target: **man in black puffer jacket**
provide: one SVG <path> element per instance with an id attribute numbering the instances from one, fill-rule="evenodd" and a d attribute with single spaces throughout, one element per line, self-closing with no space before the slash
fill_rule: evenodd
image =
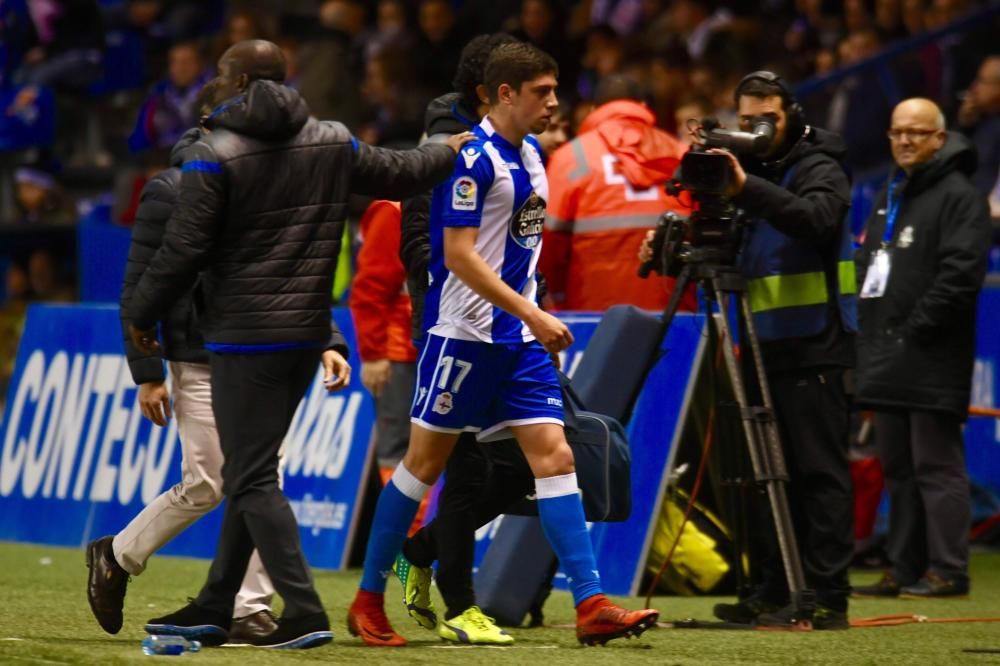
<path id="1" fill-rule="evenodd" d="M 224 456 L 223 491 L 228 499 L 217 552 L 206 583 L 197 598 L 180 611 L 149 621 L 147 632 L 181 634 L 213 645 L 227 640 L 235 595 L 254 546 L 285 605 L 277 630 L 253 643 L 261 646 L 307 648 L 331 641 L 328 621 L 301 550 L 295 517 L 278 484 L 277 454 L 293 414 L 314 375 L 323 349 L 330 343 L 330 292 L 350 192 L 401 199 L 424 190 L 448 175 L 466 135 L 408 152 L 385 151 L 359 143 L 340 123 L 315 121 L 298 93 L 282 84 L 286 64 L 278 46 L 256 39 L 235 44 L 219 59 L 218 97 L 226 100 L 204 122 L 210 132 L 186 151 L 177 204 L 160 247 L 132 294 L 132 341 L 148 352 L 155 346 L 153 326 L 201 273 L 197 309 L 211 368 L 212 403 Z M 325 383 L 331 391 L 346 385 L 351 371 L 342 354 L 332 354 L 325 366 Z"/>
<path id="2" fill-rule="evenodd" d="M 984 278 L 991 236 L 990 218 L 986 198 L 970 181 L 977 164 L 974 148 L 965 137 L 945 130 L 944 116 L 932 101 L 918 98 L 904 101 L 895 108 L 889 135 L 897 167 L 866 225 L 866 237 L 858 259 L 864 278 L 859 304 L 858 373 L 857 401 L 875 410 L 874 430 L 890 500 L 890 523 L 887 552 L 892 567 L 877 584 L 855 589 L 855 594 L 874 596 L 944 597 L 967 594 L 971 506 L 961 425 L 967 416 L 975 351 L 977 297 Z"/>

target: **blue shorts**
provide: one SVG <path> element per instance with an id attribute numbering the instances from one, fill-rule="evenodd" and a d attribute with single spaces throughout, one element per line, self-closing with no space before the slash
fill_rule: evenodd
<path id="1" fill-rule="evenodd" d="M 558 379 L 551 358 L 537 341 L 511 344 L 496 344 L 455 339 L 428 334 L 418 363 L 416 387 L 411 412 L 411 422 L 432 431 L 454 433 L 465 431 L 479 432 L 479 438 L 485 440 L 508 426 L 541 423 L 563 424 L 563 401 Z"/>

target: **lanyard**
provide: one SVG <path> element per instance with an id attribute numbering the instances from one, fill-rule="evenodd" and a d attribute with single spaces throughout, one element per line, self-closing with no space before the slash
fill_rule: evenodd
<path id="1" fill-rule="evenodd" d="M 887 202 L 886 227 L 883 235 L 882 246 L 885 247 L 892 241 L 895 224 L 901 204 L 901 196 L 894 196 L 895 189 L 903 176 L 903 172 L 901 171 L 896 174 L 888 188 Z"/>

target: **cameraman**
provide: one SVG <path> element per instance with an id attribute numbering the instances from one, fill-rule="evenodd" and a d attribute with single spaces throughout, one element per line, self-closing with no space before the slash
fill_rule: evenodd
<path id="1" fill-rule="evenodd" d="M 761 576 L 751 594 L 734 604 L 717 604 L 713 612 L 722 621 L 786 627 L 810 618 L 816 629 L 847 629 L 848 567 L 852 557 L 852 497 L 847 457 L 849 400 L 845 381 L 854 364 L 855 290 L 851 240 L 846 221 L 850 184 L 841 163 L 846 151 L 840 137 L 805 124 L 801 108 L 784 82 L 772 72 L 753 72 L 742 79 L 734 91 L 741 130 L 748 131 L 762 121 L 774 124 L 773 138 L 766 151 L 754 157 L 713 150 L 729 156 L 732 171 L 728 195 L 749 219 L 737 265 L 747 280 L 747 290 L 789 474 L 788 497 L 807 584 L 816 591 L 816 610 L 809 618 L 792 606 L 766 497 L 760 492 L 750 528 Z M 651 233 L 644 244 L 641 259 L 651 258 Z M 754 391 L 757 382 L 750 381 L 747 390 Z"/>

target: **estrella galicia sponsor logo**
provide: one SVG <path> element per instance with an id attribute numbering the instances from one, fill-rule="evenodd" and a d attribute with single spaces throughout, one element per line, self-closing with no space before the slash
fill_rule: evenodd
<path id="1" fill-rule="evenodd" d="M 520 246 L 527 249 L 533 249 L 540 243 L 544 224 L 546 202 L 533 191 L 521 208 L 516 211 L 511 220 L 509 229 L 511 237 Z"/>
<path id="2" fill-rule="evenodd" d="M 453 187 L 452 198 L 452 208 L 456 210 L 469 211 L 475 211 L 477 207 L 477 188 L 476 183 L 471 177 L 463 176 L 455 180 Z"/>

